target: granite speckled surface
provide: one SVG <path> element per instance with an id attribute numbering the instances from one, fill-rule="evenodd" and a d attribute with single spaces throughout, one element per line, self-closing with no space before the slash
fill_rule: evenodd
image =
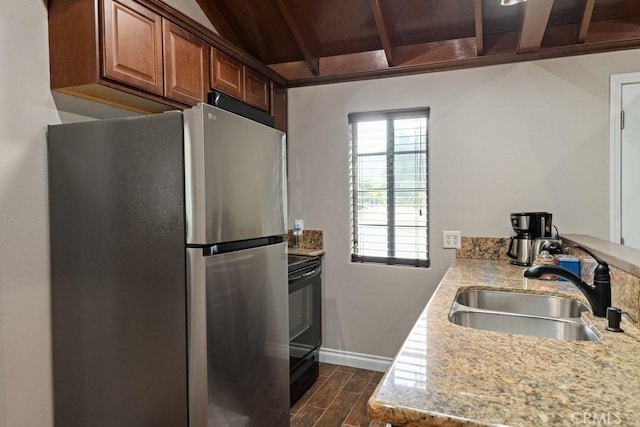
<path id="1" fill-rule="evenodd" d="M 509 242 L 509 238 L 475 237 L 461 236 L 461 248 L 456 251 L 457 258 L 474 259 L 509 260 L 511 259 L 506 254 Z"/>
<path id="2" fill-rule="evenodd" d="M 414 426 L 425 425 L 461 426 L 466 425 L 555 426 L 584 424 L 586 417 L 606 417 L 613 425 L 640 426 L 640 331 L 624 318 L 621 325 L 625 332 L 621 334 L 606 332 L 603 327 L 604 321 L 585 312 L 582 317 L 598 332 L 601 342 L 568 341 L 494 332 L 462 327 L 448 321 L 448 314 L 457 292 L 462 288 L 503 288 L 514 291 L 554 293 L 585 300 L 572 285 L 562 282 L 527 279 L 522 276 L 523 269 L 504 261 L 457 259 L 448 271 L 410 333 L 393 363 L 368 403 L 369 414 L 374 419 L 398 425 Z"/>
<path id="3" fill-rule="evenodd" d="M 610 271 L 612 283 L 612 304 L 631 314 L 636 320 L 640 320 L 640 279 L 625 272 L 615 267 L 610 266 Z"/>
<path id="4" fill-rule="evenodd" d="M 322 230 L 308 230 L 304 229 L 302 236 L 299 237 L 297 246 L 294 247 L 294 238 L 292 230 L 288 230 L 288 253 L 295 255 L 320 256 L 325 254 L 323 246 L 323 234 Z"/>

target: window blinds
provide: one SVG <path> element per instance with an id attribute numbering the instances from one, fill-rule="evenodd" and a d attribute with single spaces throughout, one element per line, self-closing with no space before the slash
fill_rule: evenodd
<path id="1" fill-rule="evenodd" d="M 351 184 L 352 261 L 429 266 L 428 223 L 428 172 L 427 127 L 429 108 L 422 109 L 349 114 L 348 118 L 351 128 L 351 142 L 350 146 Z"/>

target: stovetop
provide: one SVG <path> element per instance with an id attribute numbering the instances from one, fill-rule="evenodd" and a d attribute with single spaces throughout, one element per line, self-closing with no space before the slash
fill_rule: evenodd
<path id="1" fill-rule="evenodd" d="M 314 257 L 307 256 L 303 255 L 298 255 L 288 254 L 288 264 L 290 265 L 306 261 Z"/>
<path id="2" fill-rule="evenodd" d="M 298 255 L 288 254 L 288 268 L 289 272 L 298 269 L 302 267 L 306 264 L 312 264 L 316 263 L 319 258 L 318 256 L 314 256 Z"/>

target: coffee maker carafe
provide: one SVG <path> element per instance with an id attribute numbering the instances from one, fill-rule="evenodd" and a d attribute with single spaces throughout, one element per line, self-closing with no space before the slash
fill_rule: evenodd
<path id="1" fill-rule="evenodd" d="M 536 238 L 543 237 L 551 237 L 552 223 L 552 214 L 547 212 L 527 212 L 523 213 L 511 213 L 510 218 L 513 230 L 517 233 L 511 237 L 506 255 L 512 258 L 511 263 L 516 265 L 527 266 L 531 265 L 532 250 L 533 242 Z"/>

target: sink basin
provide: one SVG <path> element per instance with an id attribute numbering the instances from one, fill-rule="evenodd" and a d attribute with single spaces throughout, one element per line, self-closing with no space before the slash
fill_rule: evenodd
<path id="1" fill-rule="evenodd" d="M 478 290 L 472 289 L 459 292 L 455 301 L 463 306 L 485 310 L 535 316 L 559 318 L 580 318 L 581 313 L 589 310 L 585 305 L 574 299 L 550 295 L 544 295 L 516 292 L 489 290 Z"/>
<path id="2" fill-rule="evenodd" d="M 581 313 L 589 310 L 587 306 L 576 300 L 565 297 L 499 290 L 479 289 L 462 289 L 456 296 L 449 315 L 449 320 L 453 323 L 461 326 L 490 331 L 536 336 L 566 340 L 593 341 L 600 341 L 599 336 L 581 319 Z"/>
<path id="3" fill-rule="evenodd" d="M 508 333 L 529 335 L 567 340 L 594 341 L 599 341 L 597 334 L 585 324 L 576 320 L 566 320 L 531 316 L 515 315 L 507 313 L 457 310 L 450 313 L 449 320 L 453 323 L 462 326 L 478 329 Z"/>

